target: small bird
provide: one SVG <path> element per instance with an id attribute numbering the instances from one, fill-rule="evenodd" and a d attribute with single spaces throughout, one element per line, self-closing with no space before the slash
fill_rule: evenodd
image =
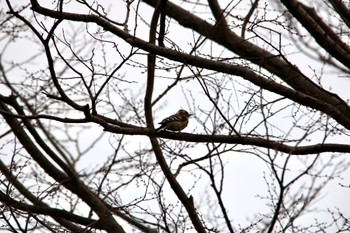
<path id="1" fill-rule="evenodd" d="M 188 121 L 189 117 L 193 114 L 190 114 L 186 111 L 182 109 L 180 109 L 177 113 L 170 116 L 162 120 L 159 124 L 161 124 L 161 126 L 157 129 L 155 130 L 158 132 L 162 130 L 179 131 L 183 130 L 188 124 Z"/>

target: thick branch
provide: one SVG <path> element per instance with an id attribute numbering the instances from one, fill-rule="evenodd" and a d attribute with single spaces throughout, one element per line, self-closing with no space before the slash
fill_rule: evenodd
<path id="1" fill-rule="evenodd" d="M 64 210 L 53 208 L 47 206 L 37 205 L 30 205 L 16 201 L 7 195 L 0 191 L 0 201 L 4 204 L 10 207 L 20 210 L 32 213 L 33 214 L 45 215 L 53 217 L 55 219 L 68 220 L 82 225 L 91 227 L 91 228 L 103 230 L 103 228 L 98 224 L 98 220 L 88 219 Z M 83 230 L 80 228 L 76 227 L 75 230 Z"/>
<path id="2" fill-rule="evenodd" d="M 287 145 L 280 141 L 275 141 L 271 139 L 267 140 L 265 138 L 257 137 L 252 137 L 241 134 L 240 136 L 232 135 L 213 135 L 193 134 L 183 133 L 161 132 L 156 136 L 159 137 L 175 140 L 182 140 L 192 142 L 202 142 L 204 143 L 209 142 L 233 144 L 249 145 L 272 149 L 289 154 L 300 155 L 323 153 L 327 152 L 350 153 L 350 145 L 344 144 L 327 143 L 321 144 L 317 144 L 306 146 L 298 146 L 296 147 Z M 88 122 L 94 122 L 102 126 L 104 130 L 113 133 L 129 135 L 142 135 L 146 136 L 151 135 L 153 131 L 143 127 L 139 127 L 128 124 L 123 124 L 121 125 L 113 120 L 106 117 L 91 115 Z M 16 114 L 6 111 L 6 114 L 3 114 L 4 117 L 13 118 L 12 116 Z M 2 112 L 5 112 L 2 108 Z M 27 118 L 25 115 L 23 118 Z"/>
<path id="3" fill-rule="evenodd" d="M 205 143 L 210 142 L 219 143 L 236 144 L 256 146 L 266 148 L 272 149 L 289 154 L 300 155 L 315 154 L 329 152 L 350 153 L 350 145 L 344 144 L 327 143 L 321 144 L 317 144 L 306 146 L 290 146 L 285 144 L 281 141 L 275 141 L 271 139 L 268 140 L 264 138 L 252 137 L 247 136 L 241 134 L 240 136 L 234 135 L 209 135 L 197 134 L 179 133 L 165 132 L 161 132 L 156 136 L 175 140 L 179 140 L 191 142 L 200 142 Z M 104 127 L 104 130 L 114 133 L 124 134 L 131 135 L 148 135 L 151 133 L 149 129 L 140 127 L 136 128 L 126 128 L 118 127 L 108 123 L 101 119 L 93 116 L 93 121 L 99 124 Z"/>
<path id="4" fill-rule="evenodd" d="M 21 124 L 16 118 L 3 114 L 3 117 L 25 149 L 31 156 L 45 171 L 49 175 L 55 180 L 69 190 L 76 194 L 96 212 L 100 218 L 102 224 L 104 228 L 107 232 L 119 232 L 123 233 L 124 231 L 122 227 L 117 223 L 110 213 L 106 205 L 87 187 L 79 180 L 74 176 L 68 176 L 62 172 L 53 165 L 31 139 L 26 132 Z M 2 102 L 0 102 L 0 110 L 7 112 L 11 112 L 9 108 Z"/>
<path id="5" fill-rule="evenodd" d="M 137 38 L 116 27 L 105 20 L 94 15 L 87 15 L 57 12 L 33 5 L 33 9 L 40 13 L 54 18 L 63 17 L 68 20 L 87 22 L 93 22 L 128 42 L 130 45 L 138 47 L 142 49 L 165 57 L 172 60 L 185 63 L 199 67 L 209 69 L 228 74 L 240 76 L 249 81 L 263 88 L 289 98 L 294 101 L 319 110 L 332 117 L 346 128 L 350 130 L 350 107 L 338 96 L 319 87 L 302 74 L 297 68 L 275 56 L 228 31 L 226 33 L 222 32 L 212 32 L 218 30 L 210 24 L 177 6 L 167 1 L 167 14 L 179 21 L 181 25 L 192 28 L 195 30 L 238 53 L 243 53 L 242 56 L 249 59 L 274 73 L 280 77 L 296 90 L 293 90 L 271 80 L 268 80 L 243 66 L 227 64 L 183 53 L 170 49 L 158 46 Z M 147 3 L 154 4 L 154 0 L 146 0 Z M 222 36 L 218 37 L 221 33 Z"/>
<path id="6" fill-rule="evenodd" d="M 151 129 L 149 136 L 156 159 L 172 189 L 185 208 L 189 217 L 190 218 L 195 229 L 199 232 L 205 233 L 206 231 L 198 215 L 192 199 L 188 197 L 172 172 L 164 157 L 157 138 L 154 134 L 154 130 L 152 112 L 152 98 L 154 83 L 155 70 L 156 54 L 150 52 L 148 55 L 147 84 L 145 98 L 145 113 L 147 125 L 148 128 Z M 151 23 L 150 30 L 149 42 L 154 45 L 156 40 L 156 31 L 157 23 L 159 18 L 161 5 L 164 5 L 165 0 L 161 0 L 155 8 Z M 160 3 L 164 1 L 163 4 Z"/>
<path id="7" fill-rule="evenodd" d="M 343 20 L 346 25 L 350 28 L 350 8 L 345 5 L 346 3 L 342 0 L 330 0 L 330 2 L 334 8 L 335 10 Z"/>
<path id="8" fill-rule="evenodd" d="M 176 5 L 168 1 L 167 6 L 167 15 L 178 21 L 180 25 L 191 29 L 223 46 L 242 57 L 260 66 L 279 77 L 294 89 L 305 94 L 321 100 L 337 108 L 350 118 L 350 108 L 345 101 L 344 101 L 335 94 L 325 90 L 314 83 L 307 77 L 295 66 L 275 55 L 240 37 L 230 30 L 224 29 L 221 27 L 216 27 L 208 23 L 204 20 Z M 143 1 L 152 6 L 156 6 L 157 0 L 145 0 Z M 347 65 L 350 64 L 348 61 Z"/>
<path id="9" fill-rule="evenodd" d="M 296 0 L 283 0 L 282 2 L 293 16 L 300 22 L 305 29 L 307 29 L 312 36 L 317 42 L 321 46 L 335 58 L 339 60 L 346 67 L 350 68 L 350 48 L 347 44 L 343 43 L 341 39 L 337 35 L 323 20 L 317 13 L 314 9 L 306 6 L 300 2 Z"/>
<path id="10" fill-rule="evenodd" d="M 0 159 L 0 171 L 13 186 L 25 197 L 34 204 L 35 208 L 41 208 L 41 207 L 45 208 L 50 209 L 49 206 L 34 195 L 17 179 L 3 162 Z M 66 228 L 72 231 L 77 232 L 83 231 L 83 229 L 79 227 L 72 223 L 72 221 L 84 225 L 80 220 L 78 217 L 78 221 L 75 221 L 75 215 L 69 212 L 69 214 L 58 215 L 54 214 L 56 212 L 49 212 L 48 216 L 49 215 L 56 221 Z M 3 197 L 3 193 L 0 193 L 0 198 L 1 202 L 11 206 L 15 208 L 22 207 L 21 203 L 17 205 L 15 201 L 8 197 Z M 26 207 L 30 205 L 26 205 L 22 208 L 19 208 L 25 211 L 30 210 Z M 88 225 L 92 224 L 94 220 L 89 219 Z M 12 205 L 14 202 L 16 205 Z M 40 214 L 45 214 L 44 212 Z M 70 214 L 73 215 L 74 216 L 70 216 Z M 34 211 L 32 212 L 39 213 Z"/>

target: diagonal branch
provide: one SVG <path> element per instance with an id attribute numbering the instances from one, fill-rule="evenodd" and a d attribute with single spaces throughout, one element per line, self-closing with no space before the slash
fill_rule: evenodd
<path id="1" fill-rule="evenodd" d="M 155 70 L 156 55 L 152 51 L 148 55 L 147 82 L 146 92 L 145 97 L 145 114 L 146 118 L 147 126 L 151 130 L 148 136 L 152 145 L 152 148 L 155 155 L 158 163 L 171 187 L 174 192 L 187 211 L 189 218 L 190 218 L 195 229 L 199 232 L 205 233 L 206 231 L 198 215 L 194 205 L 192 197 L 188 197 L 172 172 L 164 157 L 157 138 L 154 134 L 154 129 L 152 113 L 152 98 L 154 82 Z M 150 28 L 149 43 L 151 44 L 155 44 L 156 38 L 156 32 L 157 24 L 161 10 L 162 2 L 167 0 L 161 0 L 155 8 L 152 19 Z"/>
<path id="2" fill-rule="evenodd" d="M 3 117 L 25 149 L 31 156 L 45 171 L 49 175 L 55 180 L 73 193 L 77 195 L 94 210 L 99 217 L 104 228 L 107 232 L 120 233 L 126 232 L 123 229 L 112 216 L 104 202 L 99 198 L 86 186 L 81 182 L 73 170 L 65 165 L 51 149 L 43 147 L 46 153 L 52 158 L 65 170 L 66 174 L 56 167 L 42 152 L 32 140 L 25 130 L 21 123 L 14 117 L 3 114 Z M 24 119 L 25 124 L 33 135 L 37 134 L 34 130 L 28 119 Z M 0 101 L 0 110 L 7 112 L 11 112 L 7 105 Z"/>
<path id="3" fill-rule="evenodd" d="M 321 46 L 335 58 L 339 60 L 344 66 L 350 68 L 350 47 L 342 41 L 332 29 L 333 28 L 329 27 L 313 8 L 307 6 L 300 2 L 296 0 L 285 0 L 281 1 L 284 5 L 289 11 L 301 24 L 312 36 L 317 42 Z"/>
<path id="4" fill-rule="evenodd" d="M 135 37 L 116 27 L 105 20 L 94 15 L 88 15 L 68 13 L 62 13 L 44 8 L 34 4 L 36 1 L 32 0 L 34 10 L 40 13 L 54 18 L 61 17 L 74 21 L 91 22 L 98 24 L 107 31 L 109 31 L 123 39 L 131 45 L 167 58 L 176 61 L 203 68 L 209 69 L 228 74 L 239 76 L 265 89 L 289 98 L 294 101 L 319 110 L 332 117 L 346 128 L 350 130 L 350 108 L 346 102 L 337 95 L 323 89 L 315 84 L 300 72 L 296 67 L 253 44 L 239 37 L 230 31 L 221 32 L 216 28 L 208 23 L 170 2 L 167 2 L 167 15 L 174 17 L 182 26 L 189 27 L 237 53 L 243 57 L 263 67 L 281 78 L 293 88 L 294 90 L 285 86 L 256 74 L 255 72 L 243 66 L 228 64 L 191 55 L 170 49 L 158 46 Z M 156 3 L 155 0 L 145 0 L 145 2 L 152 5 Z"/>
<path id="5" fill-rule="evenodd" d="M 335 94 L 323 89 L 314 83 L 307 77 L 295 66 L 284 59 L 267 51 L 237 35 L 233 31 L 216 27 L 212 25 L 188 11 L 168 1 L 166 14 L 176 20 L 180 25 L 191 29 L 223 46 L 231 51 L 263 68 L 282 79 L 285 82 L 294 89 L 302 93 L 323 101 L 335 107 L 349 118 L 350 116 L 350 108 L 347 103 Z M 154 7 L 158 0 L 144 0 L 144 2 Z M 350 62 L 347 62 L 343 65 L 349 65 Z M 348 57 L 350 53 L 346 55 Z"/>

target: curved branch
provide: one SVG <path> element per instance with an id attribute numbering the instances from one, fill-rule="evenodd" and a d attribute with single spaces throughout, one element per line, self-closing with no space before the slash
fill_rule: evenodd
<path id="1" fill-rule="evenodd" d="M 164 157 L 157 138 L 154 134 L 154 129 L 152 113 L 152 98 L 154 83 L 155 70 L 156 54 L 151 51 L 148 55 L 147 82 L 146 92 L 145 97 L 145 114 L 146 118 L 147 126 L 151 130 L 148 136 L 152 145 L 153 151 L 156 157 L 157 161 L 163 172 L 172 189 L 184 207 L 187 211 L 189 218 L 190 218 L 195 229 L 199 232 L 205 233 L 206 231 L 198 215 L 192 199 L 191 197 L 188 197 L 172 172 Z M 160 0 L 155 8 L 152 19 L 151 23 L 149 39 L 150 44 L 155 44 L 156 38 L 156 29 L 158 20 L 161 10 L 162 5 L 166 4 L 166 0 Z"/>
<path id="2" fill-rule="evenodd" d="M 290 146 L 285 144 L 281 141 L 267 140 L 260 137 L 252 137 L 242 134 L 238 136 L 236 135 L 214 135 L 194 134 L 184 133 L 162 132 L 157 133 L 158 138 L 159 137 L 175 140 L 181 140 L 191 142 L 200 142 L 204 143 L 209 142 L 233 144 L 249 145 L 272 149 L 282 152 L 295 155 L 302 155 L 322 153 L 329 152 L 350 153 L 350 145 L 345 144 L 327 143 L 317 144 L 305 146 Z M 142 135 L 146 136 L 153 135 L 155 132 L 147 128 L 137 126 L 124 123 L 119 123 L 112 119 L 103 116 L 95 115 L 91 115 L 88 122 L 93 122 L 102 126 L 105 131 L 113 133 L 131 135 Z M 0 109 L 0 112 L 4 117 L 15 118 L 16 114 L 11 114 L 8 110 Z M 32 119 L 25 115 L 18 115 L 22 118 Z"/>
<path id="3" fill-rule="evenodd" d="M 349 7 L 346 6 L 344 1 L 342 0 L 329 0 L 330 4 L 331 3 L 335 10 L 343 20 L 346 25 L 350 28 L 350 11 Z"/>
<path id="4" fill-rule="evenodd" d="M 44 143 L 42 146 L 46 153 L 68 173 L 67 175 L 56 167 L 42 152 L 32 140 L 31 138 L 24 129 L 22 125 L 16 118 L 3 114 L 3 117 L 25 149 L 31 156 L 44 170 L 48 174 L 55 180 L 73 193 L 77 195 L 94 210 L 99 217 L 104 228 L 107 232 L 120 233 L 126 232 L 123 229 L 112 216 L 104 202 L 100 199 L 86 186 L 77 177 L 75 172 L 62 161 L 58 157 L 43 141 L 40 137 L 38 142 L 39 144 Z M 24 119 L 25 124 L 33 137 L 39 136 L 38 134 L 28 120 Z M 0 101 L 0 109 L 6 112 L 11 112 L 9 108 L 4 103 Z M 20 114 L 24 115 L 23 109 Z"/>
<path id="5" fill-rule="evenodd" d="M 193 134 L 181 133 L 161 132 L 160 135 L 165 138 L 176 140 L 182 140 L 190 142 L 203 142 L 201 143 L 209 142 L 222 143 L 233 144 L 248 145 L 271 149 L 285 153 L 295 155 L 303 155 L 323 153 L 327 152 L 350 153 L 350 145 L 344 144 L 328 143 L 320 144 L 322 143 L 305 146 L 291 146 L 287 145 L 282 142 L 271 140 L 272 139 L 267 140 L 263 138 L 258 138 L 245 136 L 241 134 L 240 137 L 233 135 L 232 136 L 226 135 L 209 135 Z"/>
<path id="6" fill-rule="evenodd" d="M 85 218 L 67 211 L 60 209 L 52 208 L 48 206 L 32 205 L 27 204 L 19 202 L 13 199 L 1 191 L 0 192 L 0 201 L 4 204 L 11 207 L 16 209 L 30 212 L 33 214 L 37 214 L 50 216 L 54 218 L 77 223 L 86 226 L 96 229 L 98 229 L 103 230 L 103 229 L 99 223 L 98 225 L 98 220 L 91 219 Z M 75 230 L 82 230 L 81 228 L 75 227 Z"/>
<path id="7" fill-rule="evenodd" d="M 232 33 L 227 32 L 219 38 L 217 36 L 222 32 L 215 32 L 215 27 L 175 5 L 167 1 L 167 14 L 179 21 L 183 26 L 188 26 L 219 43 L 232 49 L 237 49 L 235 44 L 240 44 L 240 52 L 248 53 L 244 57 L 262 66 L 285 80 L 294 90 L 271 80 L 268 80 L 243 66 L 228 64 L 199 57 L 155 45 L 135 37 L 116 27 L 105 20 L 94 15 L 88 15 L 68 13 L 61 13 L 33 5 L 33 10 L 45 15 L 52 17 L 63 17 L 72 21 L 91 22 L 96 23 L 106 30 L 118 36 L 123 39 L 131 45 L 176 61 L 203 68 L 209 69 L 228 74 L 239 76 L 263 88 L 286 97 L 305 106 L 311 107 L 321 111 L 330 116 L 346 128 L 350 130 L 350 108 L 347 103 L 336 95 L 323 89 L 315 84 L 302 74 L 297 68 L 262 49 L 238 37 Z M 148 3 L 154 3 L 155 0 L 144 0 Z"/>
<path id="8" fill-rule="evenodd" d="M 217 0 L 208 0 L 209 5 L 212 12 L 216 20 L 215 26 L 217 27 L 221 27 L 221 30 L 229 30 L 229 27 L 227 23 L 226 19 L 224 15 L 224 11 L 221 8 Z"/>
<path id="9" fill-rule="evenodd" d="M 314 83 L 307 77 L 295 66 L 291 64 L 283 58 L 273 54 L 238 36 L 232 31 L 213 26 L 204 20 L 194 15 L 190 12 L 168 1 L 166 14 L 173 18 L 181 25 L 187 28 L 189 28 L 214 41 L 242 57 L 260 66 L 279 77 L 294 89 L 302 93 L 323 101 L 335 107 L 345 115 L 350 118 L 350 108 L 347 103 L 335 94 L 323 89 Z M 144 2 L 154 7 L 157 1 L 158 0 L 144 0 Z M 350 61 L 344 64 L 345 65 L 349 65 Z M 350 53 L 346 55 L 348 57 Z M 347 62 L 350 59 L 346 59 Z"/>
<path id="10" fill-rule="evenodd" d="M 245 38 L 245 34 L 247 25 L 250 19 L 250 18 L 254 12 L 257 8 L 258 6 L 259 0 L 255 0 L 246 16 L 245 17 L 244 21 L 242 25 L 241 36 L 243 38 Z"/>
<path id="11" fill-rule="evenodd" d="M 50 211 L 52 210 L 49 206 L 34 195 L 17 179 L 4 163 L 0 159 L 0 171 L 13 186 L 24 196 L 33 203 L 36 208 L 43 210 L 42 207 L 47 208 L 48 212 L 44 213 L 43 212 L 39 213 L 32 209 L 33 212 L 40 214 L 48 214 L 56 221 L 66 228 L 72 231 L 79 232 L 84 230 L 72 223 L 72 221 L 83 225 L 86 222 L 84 218 L 82 222 L 80 216 L 77 216 L 69 212 L 69 214 L 59 214 L 63 212 L 60 209 L 58 216 L 56 211 Z M 1 202 L 11 206 L 12 207 L 26 211 L 30 209 L 26 207 L 30 205 L 20 203 L 16 204 L 16 202 L 8 197 L 8 195 L 4 195 L 1 191 L 0 196 Z M 91 225 L 95 220 L 88 219 L 90 222 L 86 225 Z M 9 200 L 9 203 L 5 202 Z M 29 206 L 32 207 L 34 206 Z"/>
<path id="12" fill-rule="evenodd" d="M 179 140 L 191 142 L 200 142 L 204 143 L 211 142 L 219 143 L 236 144 L 256 146 L 271 149 L 289 154 L 298 155 L 303 155 L 330 152 L 346 153 L 350 153 L 350 145 L 345 144 L 327 143 L 317 144 L 305 146 L 290 146 L 285 144 L 281 141 L 275 141 L 271 139 L 267 140 L 263 138 L 254 137 L 250 137 L 246 135 L 241 134 L 240 136 L 234 135 L 213 135 L 195 134 L 183 133 L 163 132 L 164 131 L 157 133 L 157 137 L 160 137 L 175 140 Z M 135 135 L 147 135 L 155 133 L 146 128 L 138 127 L 132 128 L 128 128 L 118 127 L 108 123 L 101 119 L 96 117 L 93 117 L 92 121 L 97 123 L 104 127 L 105 131 L 122 134 Z"/>
<path id="13" fill-rule="evenodd" d="M 313 8 L 305 6 L 304 4 L 296 0 L 285 0 L 281 1 L 293 16 L 301 23 L 304 28 L 306 28 L 319 45 L 322 47 L 345 66 L 350 68 L 350 47 L 341 40 L 337 35 L 323 20 L 316 12 Z"/>

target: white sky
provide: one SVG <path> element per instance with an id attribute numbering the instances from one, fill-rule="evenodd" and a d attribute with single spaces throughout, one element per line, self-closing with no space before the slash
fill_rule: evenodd
<path id="1" fill-rule="evenodd" d="M 228 211 L 235 227 L 244 227 L 250 225 L 252 219 L 256 219 L 258 213 L 267 213 L 267 201 L 261 198 L 267 195 L 267 185 L 263 179 L 264 175 L 268 177 L 269 171 L 267 164 L 255 156 L 236 152 L 222 155 L 227 164 L 225 170 L 225 186 L 223 195 L 227 204 Z M 197 108 L 207 110 L 211 108 L 210 103 L 203 95 L 203 91 L 199 89 L 199 84 L 194 80 L 183 83 L 174 89 L 156 106 L 154 116 L 156 122 L 165 117 L 176 112 L 181 107 L 198 113 L 197 117 L 201 117 Z M 287 57 L 311 78 L 315 74 L 322 77 L 322 84 L 324 88 L 336 93 L 347 101 L 350 95 L 348 89 L 350 82 L 349 77 L 340 77 L 332 68 L 326 67 L 298 53 Z M 348 199 L 349 190 L 338 186 L 340 182 L 346 185 L 350 183 L 350 174 L 348 170 L 342 176 L 331 181 L 322 193 L 321 198 L 314 207 L 323 210 L 339 208 L 348 216 L 350 215 L 350 203 Z M 105 149 L 111 140 L 115 140 L 107 132 L 103 139 L 93 150 L 85 155 L 79 163 L 78 169 L 85 170 L 94 167 L 99 163 L 103 164 L 113 152 L 112 148 Z M 24 61 L 39 52 L 39 48 L 35 47 L 33 42 L 28 43 L 27 38 L 21 38 L 6 49 L 6 52 L 2 59 L 7 62 L 13 61 L 18 62 Z M 200 173 L 195 175 L 184 172 L 177 178 L 185 189 L 190 189 L 195 182 L 197 186 L 191 192 L 200 209 L 204 211 L 210 211 L 197 202 L 207 194 L 211 192 L 208 181 L 200 177 Z M 127 94 L 136 94 L 140 92 L 138 99 L 143 99 L 143 88 L 146 77 L 144 70 L 129 66 L 117 73 L 125 76 L 128 80 L 135 81 L 135 84 L 130 84 L 131 88 Z M 188 44 L 194 41 L 192 33 L 177 26 L 172 25 L 167 36 L 186 52 L 192 47 Z M 130 137 L 132 141 L 128 146 L 130 151 L 149 146 L 146 137 Z M 314 219 L 331 218 L 326 212 L 309 214 L 299 220 L 307 225 L 313 223 Z M 80 139 L 83 145 L 92 140 L 91 135 L 101 133 L 101 127 L 95 126 L 87 133 L 83 134 Z M 185 132 L 203 133 L 202 127 L 193 117 Z M 154 98 L 158 95 L 171 81 L 158 78 L 156 80 Z M 297 156 L 293 160 L 290 167 L 290 176 L 293 177 L 303 165 Z M 200 144 L 187 151 L 189 157 L 198 158 L 205 152 Z M 46 67 L 45 61 L 38 58 L 25 65 L 29 69 L 38 69 L 43 63 Z M 151 13 L 150 8 L 141 4 L 142 17 L 146 22 L 150 21 Z M 147 40 L 148 27 L 140 21 L 137 33 Z M 289 116 L 287 111 L 280 116 L 280 122 L 276 122 L 280 128 L 288 127 L 291 122 L 284 123 Z M 13 80 L 20 79 L 23 71 L 15 70 L 8 73 Z M 331 141 L 341 143 L 348 143 L 348 138 L 345 134 L 335 138 Z M 131 197 L 131 189 L 137 197 L 137 188 L 132 187 L 129 191 L 119 194 L 126 199 Z M 167 190 L 168 203 L 176 202 L 171 190 Z M 316 143 L 322 138 L 322 134 L 315 134 L 309 143 Z M 222 49 L 208 43 L 206 49 L 214 48 L 215 53 L 220 54 Z M 246 82 L 235 76 L 237 88 L 241 88 Z M 161 76 L 174 77 L 174 73 L 170 73 L 158 71 L 157 75 Z M 252 122 L 243 127 L 244 131 L 254 126 L 253 122 L 261 120 L 252 118 Z M 243 99 L 235 99 L 238 105 L 244 106 L 245 97 L 237 96 Z M 349 163 L 348 155 L 338 155 L 337 160 L 344 160 Z M 296 51 L 291 43 L 286 48 L 291 49 L 291 53 Z M 306 177 L 295 187 L 300 187 L 303 182 L 309 182 Z M 177 158 L 173 166 L 182 162 L 182 158 Z M 120 43 L 120 50 L 127 51 L 129 47 L 123 49 L 123 43 Z M 144 61 L 145 55 L 138 57 L 139 61 Z M 89 29 L 93 32 L 95 26 L 88 25 Z M 183 75 L 191 75 L 190 71 L 186 70 Z M 5 89 L 0 84 L 1 92 Z M 71 29 L 65 28 L 67 34 Z M 1 43 L 0 51 L 5 44 Z M 1 94 L 9 94 L 6 90 Z M 95 61 L 99 62 L 98 55 Z M 192 94 L 195 100 L 190 99 Z M 73 24 L 73 28 L 79 24 Z M 119 43 L 118 39 L 112 38 Z M 3 2 L 0 5 L 3 9 Z M 110 10 L 115 11 L 116 7 Z M 328 155 L 323 155 L 327 159 Z M 81 10 L 77 8 L 73 10 Z"/>

